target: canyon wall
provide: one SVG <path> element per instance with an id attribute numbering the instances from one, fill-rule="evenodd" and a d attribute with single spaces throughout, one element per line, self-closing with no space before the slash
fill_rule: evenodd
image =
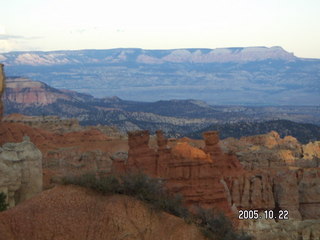
<path id="1" fill-rule="evenodd" d="M 302 145 L 294 138 L 289 136 L 282 138 L 275 131 L 262 135 L 220 141 L 218 133 L 214 131 L 204 133 L 204 144 L 195 144 L 187 139 L 167 140 L 161 131 L 157 131 L 157 140 L 155 146 L 151 147 L 148 131 L 138 131 L 129 134 L 129 154 L 126 168 L 130 171 L 134 168 L 153 176 L 164 180 L 170 192 L 182 194 L 188 206 L 201 206 L 207 208 L 222 210 L 233 219 L 238 219 L 239 210 L 258 210 L 261 215 L 266 210 L 272 210 L 276 216 L 279 210 L 288 210 L 289 220 L 244 220 L 234 221 L 237 225 L 255 236 L 257 240 L 272 239 L 310 239 L 320 236 L 318 230 L 320 214 L 320 199 L 319 188 L 320 184 L 319 151 L 319 142 Z"/>
<path id="2" fill-rule="evenodd" d="M 246 209 L 259 209 L 264 206 L 269 209 L 277 208 L 289 210 L 291 219 L 319 219 L 320 215 L 320 196 L 319 192 L 320 180 L 320 150 L 320 142 L 314 142 L 302 145 L 294 138 L 290 136 L 282 138 L 275 132 L 271 132 L 267 134 L 240 138 L 239 140 L 231 138 L 222 141 L 222 146 L 225 151 L 232 152 L 236 155 L 246 170 L 246 176 L 239 178 L 228 179 L 230 193 L 240 207 Z M 257 196 L 264 200 L 259 203 L 256 200 Z M 244 195 L 248 191 L 249 196 Z"/>
<path id="3" fill-rule="evenodd" d="M 260 213 L 266 210 L 272 210 L 277 213 L 278 210 L 288 210 L 289 220 L 267 220 L 263 218 L 258 220 L 241 220 L 239 224 L 246 231 L 255 236 L 257 240 L 277 239 L 304 240 L 319 239 L 320 235 L 320 213 L 320 169 L 319 142 L 312 142 L 305 145 L 300 144 L 295 138 L 288 136 L 281 138 L 277 132 L 271 132 L 270 133 L 261 135 L 246 137 L 239 139 L 230 138 L 222 141 L 221 145 L 225 152 L 231 152 L 237 156 L 246 171 L 245 175 L 235 178 L 228 178 L 226 179 L 232 200 L 239 209 L 247 209 L 245 210 L 258 209 Z"/>

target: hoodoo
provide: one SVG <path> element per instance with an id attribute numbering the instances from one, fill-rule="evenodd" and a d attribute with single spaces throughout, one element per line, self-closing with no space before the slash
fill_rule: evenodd
<path id="1" fill-rule="evenodd" d="M 203 150 L 192 146 L 185 142 L 178 142 L 173 146 L 168 146 L 168 141 L 164 136 L 162 131 L 157 131 L 157 146 L 156 150 L 149 147 L 149 131 L 137 131 L 128 133 L 129 149 L 127 167 L 128 170 L 135 168 L 149 175 L 165 179 L 168 189 L 172 192 L 182 194 L 186 200 L 186 204 L 190 206 L 194 204 L 209 208 L 214 208 L 221 209 L 228 214 L 231 215 L 231 205 L 225 190 L 226 186 L 221 182 L 223 178 L 222 173 L 231 176 L 241 174 L 243 170 L 238 159 L 234 156 L 223 153 L 219 145 L 219 137 L 218 132 L 209 132 L 205 133 L 205 149 Z"/>

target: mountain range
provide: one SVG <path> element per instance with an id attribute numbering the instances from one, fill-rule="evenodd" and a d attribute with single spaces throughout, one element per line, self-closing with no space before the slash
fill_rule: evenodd
<path id="1" fill-rule="evenodd" d="M 198 99 L 216 105 L 249 105 L 254 106 L 281 105 L 310 106 L 319 105 L 320 99 L 320 59 L 307 59 L 299 58 L 279 47 L 249 47 L 245 48 L 195 49 L 148 50 L 133 48 L 124 48 L 104 50 L 84 50 L 41 52 L 12 52 L 0 54 L 0 61 L 6 65 L 6 76 L 19 76 L 28 77 L 59 89 L 67 89 L 89 94 L 100 98 L 116 96 L 122 99 L 140 101 L 154 101 L 176 99 Z"/>
<path id="2" fill-rule="evenodd" d="M 44 83 L 24 78 L 7 78 L 5 92 L 3 97 L 6 114 L 17 113 L 28 115 L 41 116 L 54 115 L 63 118 L 77 118 L 81 125 L 104 125 L 115 126 L 122 132 L 143 129 L 147 129 L 153 132 L 161 128 L 169 137 L 179 137 L 184 136 L 199 137 L 203 131 L 220 130 L 222 138 L 231 136 L 236 137 L 255 134 L 261 134 L 273 130 L 278 131 L 282 136 L 289 135 L 296 136 L 303 142 L 320 139 L 320 126 L 316 126 L 320 121 L 320 108 L 316 106 L 249 107 L 239 106 L 222 106 L 210 105 L 205 102 L 191 99 L 183 100 L 164 100 L 153 102 L 130 101 L 121 99 L 117 97 L 101 98 L 96 98 L 90 95 L 68 90 L 54 88 Z M 274 125 L 267 121 L 275 121 Z M 302 124 L 309 123 L 309 125 Z"/>

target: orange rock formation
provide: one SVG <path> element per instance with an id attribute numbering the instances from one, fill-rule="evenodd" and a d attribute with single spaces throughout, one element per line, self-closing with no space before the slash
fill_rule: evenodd
<path id="1" fill-rule="evenodd" d="M 128 161 L 126 167 L 127 170 L 137 169 L 145 173 L 165 180 L 168 188 L 172 192 L 182 194 L 184 197 L 187 205 L 198 205 L 203 207 L 219 209 L 224 211 L 230 215 L 231 213 L 231 202 L 226 190 L 227 186 L 223 179 L 223 176 L 237 176 L 242 173 L 243 169 L 236 157 L 230 154 L 224 154 L 219 146 L 219 137 L 217 132 L 208 132 L 204 134 L 205 140 L 205 146 L 204 150 L 194 147 L 185 142 L 178 142 L 174 147 L 169 147 L 167 139 L 164 137 L 162 131 L 157 131 L 157 139 L 158 149 L 154 150 L 149 147 L 149 131 L 136 131 L 128 134 L 129 139 L 129 148 Z"/>
<path id="2" fill-rule="evenodd" d="M 129 155 L 127 164 L 123 167 L 128 170 L 137 169 L 155 177 L 161 178 L 165 180 L 170 191 L 184 195 L 187 205 L 199 205 L 204 207 L 222 209 L 229 215 L 233 209 L 236 214 L 236 209 L 256 209 L 261 211 L 266 210 L 289 210 L 291 219 L 315 219 L 319 218 L 320 195 L 316 193 L 318 184 L 320 180 L 319 173 L 319 168 L 302 168 L 296 167 L 302 159 L 309 162 L 311 154 L 313 160 L 309 164 L 316 164 L 318 143 L 301 146 L 295 138 L 289 136 L 282 139 L 275 131 L 268 134 L 242 138 L 241 140 L 230 139 L 222 144 L 217 132 L 204 132 L 204 145 L 203 149 L 192 146 L 190 140 L 184 139 L 177 141 L 167 141 L 161 131 L 157 131 L 157 147 L 153 148 L 149 147 L 149 131 L 138 131 L 129 134 Z M 303 152 L 304 148 L 309 150 Z M 236 156 L 239 156 L 240 162 Z"/>

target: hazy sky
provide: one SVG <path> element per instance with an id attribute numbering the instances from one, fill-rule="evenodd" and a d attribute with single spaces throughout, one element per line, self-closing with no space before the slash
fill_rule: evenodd
<path id="1" fill-rule="evenodd" d="M 320 0 L 174 0 L 48 0 L 3 0 L 0 4 L 1 8 L 0 21 L 0 52 L 19 50 L 51 50 L 74 49 L 103 49 L 123 47 L 135 47 L 149 49 L 193 48 L 243 47 L 250 46 L 281 46 L 286 50 L 300 57 L 309 57 L 320 58 Z"/>

